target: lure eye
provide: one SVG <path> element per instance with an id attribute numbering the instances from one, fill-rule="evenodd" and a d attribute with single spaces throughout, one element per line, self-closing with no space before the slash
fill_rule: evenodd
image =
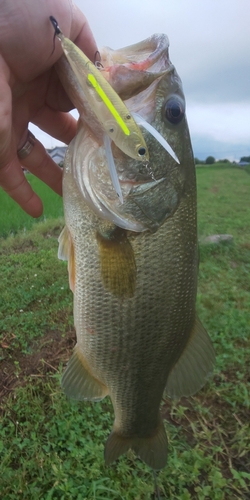
<path id="1" fill-rule="evenodd" d="M 165 104 L 165 116 L 169 122 L 175 125 L 175 124 L 179 124 L 182 120 L 184 116 L 185 110 L 184 102 L 180 99 L 175 97 L 171 97 Z"/>
<path id="2" fill-rule="evenodd" d="M 138 150 L 138 154 L 141 158 L 142 157 L 146 154 L 146 149 L 144 147 L 140 147 Z"/>

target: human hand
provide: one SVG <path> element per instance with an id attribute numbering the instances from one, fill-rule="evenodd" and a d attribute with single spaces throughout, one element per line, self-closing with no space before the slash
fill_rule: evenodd
<path id="1" fill-rule="evenodd" d="M 23 0 L 19 3 L 14 0 L 9 0 L 1 3 L 0 22 L 0 186 L 29 214 L 34 217 L 41 216 L 43 208 L 41 201 L 25 178 L 21 165 L 45 182 L 57 193 L 61 195 L 62 187 L 62 170 L 50 157 L 41 143 L 37 139 L 30 153 L 20 162 L 17 153 L 24 145 L 28 136 L 28 125 L 30 121 L 52 136 L 68 144 L 76 133 L 77 122 L 68 111 L 74 107 L 62 87 L 55 70 L 54 65 L 62 54 L 61 44 L 56 44 L 52 55 L 54 31 L 48 16 L 55 16 L 64 34 L 77 44 L 92 61 L 97 47 L 86 19 L 82 12 L 69 0 L 49 0 L 41 2 L 40 0 Z"/>

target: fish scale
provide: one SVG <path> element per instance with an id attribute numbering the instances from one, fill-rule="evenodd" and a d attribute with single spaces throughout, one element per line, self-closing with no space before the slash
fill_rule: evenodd
<path id="1" fill-rule="evenodd" d="M 156 141 L 150 140 L 150 168 L 155 179 L 149 182 L 147 168 L 144 179 L 140 163 L 128 158 L 116 148 L 116 159 L 126 183 L 126 171 L 135 173 L 135 182 L 128 181 L 124 194 L 124 203 L 109 195 L 110 181 L 104 149 L 96 147 L 96 139 L 92 132 L 80 124 L 77 135 L 68 148 L 65 159 L 63 191 L 66 229 L 60 239 L 59 256 L 68 253 L 70 282 L 74 297 L 74 319 L 77 337 L 77 344 L 62 379 L 62 386 L 67 396 L 77 399 L 99 400 L 109 394 L 114 408 L 114 426 L 105 446 L 105 460 L 108 465 L 130 448 L 155 470 L 165 466 L 167 458 L 167 439 L 159 408 L 165 388 L 168 395 L 175 398 L 193 394 L 203 386 L 213 367 L 214 353 L 209 337 L 197 317 L 195 309 L 198 263 L 195 168 L 185 113 L 178 124 L 168 123 L 163 114 L 169 96 L 176 95 L 176 102 L 183 106 L 184 98 L 180 81 L 176 71 L 174 76 L 161 67 L 162 77 L 156 76 L 158 83 L 152 83 L 152 102 L 149 106 L 150 87 L 144 92 L 150 117 L 155 109 L 154 122 L 162 136 L 169 139 L 180 160 L 179 166 L 167 154 Z M 133 106 L 138 110 L 139 105 L 144 106 L 143 97 L 138 93 L 133 97 L 133 72 L 129 67 L 128 77 Z M 140 230 L 136 232 L 126 228 L 126 221 L 140 224 Z M 152 36 L 146 43 L 142 42 L 140 56 L 144 46 L 147 53 L 153 39 L 153 49 L 156 43 Z M 168 55 L 158 54 L 162 65 L 169 66 Z M 120 227 L 112 221 L 114 216 L 123 221 Z M 123 59 L 130 52 L 129 47 L 122 52 Z M 70 84 L 74 76 L 70 75 L 68 90 L 70 96 Z M 136 86 L 138 83 L 138 71 L 136 71 Z M 138 171 L 142 177 L 138 183 Z M 156 61 L 151 56 L 153 67 Z"/>

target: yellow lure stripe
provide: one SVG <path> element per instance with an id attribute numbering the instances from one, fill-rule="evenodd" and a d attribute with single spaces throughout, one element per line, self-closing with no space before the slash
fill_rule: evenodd
<path id="1" fill-rule="evenodd" d="M 88 79 L 107 107 L 123 131 L 127 136 L 130 135 L 130 131 L 118 112 L 106 94 L 98 83 L 96 79 L 93 74 L 88 74 Z"/>

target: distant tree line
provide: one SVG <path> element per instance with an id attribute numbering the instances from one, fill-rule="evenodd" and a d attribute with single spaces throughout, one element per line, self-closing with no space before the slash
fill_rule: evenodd
<path id="1" fill-rule="evenodd" d="M 209 156 L 205 159 L 207 160 L 200 160 L 197 158 L 196 157 L 194 158 L 196 166 L 197 165 L 211 165 L 217 163 L 231 163 L 230 160 L 226 159 L 222 159 L 216 160 L 213 156 Z M 240 158 L 240 162 L 245 162 L 250 163 L 250 156 L 244 156 Z M 234 161 L 233 163 L 235 163 Z"/>
<path id="2" fill-rule="evenodd" d="M 217 163 L 230 163 L 230 160 L 226 159 L 221 159 L 217 161 L 216 160 L 213 156 L 209 156 L 205 159 L 207 160 L 200 160 L 197 158 L 193 159 L 195 160 L 195 164 L 204 165 L 211 165 Z"/>

